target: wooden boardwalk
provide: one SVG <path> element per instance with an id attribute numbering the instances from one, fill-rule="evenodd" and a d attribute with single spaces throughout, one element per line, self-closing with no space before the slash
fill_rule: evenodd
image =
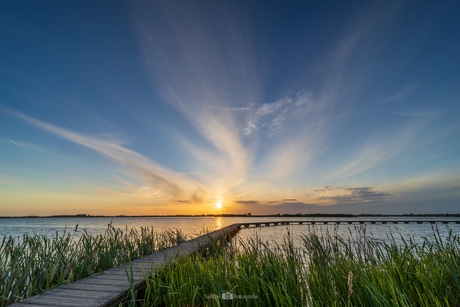
<path id="1" fill-rule="evenodd" d="M 180 244 L 172 248 L 158 252 L 104 272 L 46 292 L 46 293 L 23 300 L 10 306 L 23 307 L 33 307 L 54 306 L 58 307 L 71 306 L 115 306 L 129 298 L 131 289 L 138 291 L 146 287 L 146 280 L 170 259 L 178 255 L 192 254 L 209 244 L 213 240 L 232 237 L 242 228 L 264 227 L 288 225 L 341 225 L 364 224 L 418 224 L 427 223 L 431 224 L 440 223 L 446 224 L 451 223 L 460 224 L 460 220 L 372 220 L 350 219 L 348 220 L 313 220 L 291 221 L 255 222 L 233 224 L 221 229 Z"/>
<path id="2" fill-rule="evenodd" d="M 326 225 L 328 224 L 332 225 L 349 224 L 349 225 L 354 224 L 424 224 L 422 223 L 430 224 L 434 224 L 438 223 L 447 224 L 451 223 L 460 224 L 460 220 L 395 220 L 369 220 L 356 219 L 352 220 L 314 220 L 292 221 L 286 221 L 264 222 L 259 222 L 241 223 L 241 228 L 260 227 L 276 226 L 289 225 L 309 225 L 322 224 Z"/>
<path id="3" fill-rule="evenodd" d="M 178 255 L 192 254 L 209 244 L 213 240 L 232 237 L 240 230 L 240 224 L 234 224 L 221 229 L 180 244 L 172 248 L 158 252 L 123 265 L 106 271 L 100 274 L 85 278 L 70 284 L 67 284 L 39 295 L 24 300 L 9 306 L 25 307 L 38 306 L 36 307 L 51 306 L 116 306 L 129 297 L 130 289 L 137 291 L 142 290 L 146 284 L 146 278 L 150 277 L 152 273 L 157 271 L 160 266 L 166 264 L 168 260 Z"/>

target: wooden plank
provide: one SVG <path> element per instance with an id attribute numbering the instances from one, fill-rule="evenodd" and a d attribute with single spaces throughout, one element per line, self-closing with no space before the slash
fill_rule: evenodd
<path id="1" fill-rule="evenodd" d="M 128 277 L 132 275 L 132 274 L 136 275 L 137 274 L 143 274 L 143 271 L 139 269 L 135 268 L 137 269 L 133 269 L 132 271 L 128 269 L 129 270 L 122 269 L 118 270 L 114 270 L 106 271 L 101 275 L 105 276 L 113 276 Z M 146 271 L 145 269 L 144 271 Z"/>
<path id="2" fill-rule="evenodd" d="M 86 297 L 76 298 L 65 297 L 57 296 L 53 294 L 44 293 L 44 294 L 30 298 L 22 302 L 24 303 L 29 302 L 33 304 L 44 304 L 60 306 L 103 306 L 107 301 L 107 299 L 101 298 L 90 298 Z"/>
<path id="3" fill-rule="evenodd" d="M 97 286 L 99 285 L 106 286 L 112 285 L 123 286 L 129 287 L 130 283 L 129 283 L 128 279 L 122 279 L 118 280 L 114 279 L 109 279 L 103 278 L 105 279 L 93 279 L 85 280 L 85 283 L 90 284 Z"/>
<path id="4" fill-rule="evenodd" d="M 96 291 L 90 291 L 79 289 L 75 289 L 59 288 L 61 289 L 56 289 L 49 292 L 48 294 L 53 296 L 54 297 L 63 297 L 75 299 L 90 298 L 92 299 L 97 298 L 107 298 L 107 299 L 111 298 L 114 294 L 115 293 L 121 293 L 119 292 L 106 292 L 99 289 Z"/>
<path id="5" fill-rule="evenodd" d="M 67 286 L 66 285 L 66 290 L 81 290 L 91 292 L 106 292 L 119 293 L 125 289 L 125 287 L 123 286 L 111 285 L 99 285 L 96 287 L 92 284 L 84 283 L 80 283 L 78 284 L 74 283 Z"/>
<path id="6" fill-rule="evenodd" d="M 21 301 L 17 303 L 13 304 L 15 305 L 10 305 L 8 306 L 23 307 L 41 307 L 45 306 L 54 307 L 58 307 L 61 305 L 57 304 L 53 304 L 44 302 L 40 303 L 34 303 L 27 301 Z"/>
<path id="7" fill-rule="evenodd" d="M 47 292 L 46 293 L 57 290 L 62 289 L 85 289 L 99 291 L 96 289 L 100 289 L 105 292 L 109 292 L 113 291 L 118 292 L 126 288 L 126 282 L 119 283 L 117 282 L 112 282 L 106 285 L 101 285 L 100 282 L 106 279 L 100 279 L 99 275 L 95 275 L 97 276 L 92 276 L 87 278 L 76 281 L 72 283 L 66 284 L 54 289 Z M 95 284 L 99 284 L 98 287 L 95 287 Z"/>

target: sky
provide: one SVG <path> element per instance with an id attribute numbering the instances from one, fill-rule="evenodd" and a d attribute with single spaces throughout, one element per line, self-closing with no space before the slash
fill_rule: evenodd
<path id="1" fill-rule="evenodd" d="M 460 4 L 455 1 L 178 1 L 8 1 L 0 3 L 0 216 L 77 214 L 114 215 L 216 214 L 223 213 L 281 214 L 310 213 L 396 214 L 460 213 L 460 28 Z"/>

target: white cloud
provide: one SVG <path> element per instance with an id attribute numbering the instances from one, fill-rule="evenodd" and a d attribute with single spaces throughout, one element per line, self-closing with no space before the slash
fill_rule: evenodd
<path id="1" fill-rule="evenodd" d="M 245 181 L 250 164 L 253 159 L 253 153 L 241 138 L 240 131 L 241 120 L 234 112 L 245 112 L 246 105 L 254 100 L 257 95 L 257 80 L 253 78 L 253 61 L 250 50 L 250 43 L 244 39 L 244 31 L 240 28 L 243 24 L 237 24 L 219 6 L 199 7 L 190 3 L 183 3 L 179 8 L 170 2 L 154 3 L 144 10 L 135 12 L 141 50 L 148 70 L 152 78 L 152 83 L 165 99 L 174 107 L 195 127 L 197 132 L 213 146 L 205 148 L 196 146 L 187 141 L 181 140 L 185 147 L 201 164 L 196 166 L 197 169 L 207 169 L 211 172 L 203 175 L 206 184 L 219 193 L 227 194 L 229 190 Z"/>
<path id="2" fill-rule="evenodd" d="M 163 195 L 168 195 L 172 197 L 179 198 L 189 197 L 193 198 L 197 191 L 207 191 L 207 188 L 197 181 L 181 174 L 177 173 L 154 162 L 140 154 L 124 147 L 116 142 L 112 142 L 66 130 L 30 117 L 20 113 L 9 112 L 40 128 L 70 141 L 92 149 L 123 166 L 126 173 L 140 180 L 146 184 L 144 191 L 149 187 L 159 189 Z"/>

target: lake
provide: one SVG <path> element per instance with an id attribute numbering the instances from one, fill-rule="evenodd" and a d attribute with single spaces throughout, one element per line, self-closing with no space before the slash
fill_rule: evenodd
<path id="1" fill-rule="evenodd" d="M 78 224 L 78 233 L 86 232 L 93 235 L 104 233 L 110 223 L 116 228 L 127 229 L 149 226 L 160 232 L 166 229 L 180 229 L 190 237 L 195 237 L 203 233 L 206 229 L 212 231 L 236 223 L 279 221 L 335 221 L 354 220 L 359 221 L 382 220 L 413 220 L 458 221 L 460 218 L 440 217 L 360 217 L 353 218 L 313 217 L 204 217 L 74 217 L 0 218 L 0 238 L 11 235 L 20 239 L 26 232 L 30 235 L 44 235 L 50 237 L 57 234 L 61 235 L 66 231 L 72 233 Z M 331 224 L 325 225 L 298 225 L 263 227 L 243 229 L 238 233 L 238 237 L 242 239 L 258 236 L 264 241 L 282 243 L 284 236 L 289 232 L 294 239 L 296 243 L 301 243 L 300 235 L 313 230 L 319 233 L 337 235 L 344 237 L 357 236 L 359 231 L 379 240 L 387 240 L 392 233 L 398 240 L 401 236 L 407 239 L 412 237 L 417 240 L 423 236 L 427 236 L 433 233 L 432 225 L 427 223 L 419 224 L 381 224 L 351 225 L 345 224 L 335 225 Z M 440 234 L 445 237 L 450 229 L 453 233 L 460 236 L 460 224 L 451 223 L 446 225 L 437 223 Z"/>

